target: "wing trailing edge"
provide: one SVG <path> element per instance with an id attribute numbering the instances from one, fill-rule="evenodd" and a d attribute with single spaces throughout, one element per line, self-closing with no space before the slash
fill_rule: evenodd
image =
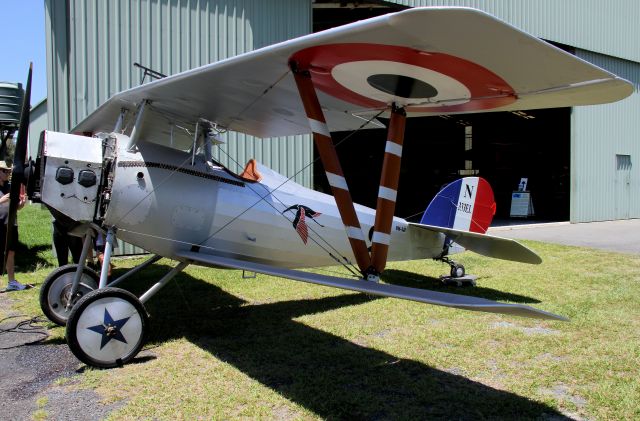
<path id="1" fill-rule="evenodd" d="M 259 263 L 239 260 L 231 258 L 194 252 L 185 251 L 177 254 L 184 260 L 207 266 L 235 269 L 240 269 L 310 283 L 360 292 L 378 296 L 396 298 L 460 309 L 510 315 L 540 319 L 568 321 L 565 317 L 521 304 L 501 303 L 482 298 L 447 293 L 372 282 L 361 280 L 355 280 L 275 267 Z"/>

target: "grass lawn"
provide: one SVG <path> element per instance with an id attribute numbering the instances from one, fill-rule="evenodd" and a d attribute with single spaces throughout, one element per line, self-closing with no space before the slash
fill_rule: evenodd
<path id="1" fill-rule="evenodd" d="M 525 265 L 484 258 L 469 252 L 458 256 L 469 272 L 479 276 L 477 288 L 440 287 L 435 278 L 449 267 L 429 260 L 391 264 L 383 279 L 388 282 L 532 305 L 571 318 L 570 322 L 552 322 L 455 310 L 393 299 L 377 299 L 358 294 L 260 275 L 255 279 L 242 279 L 241 272 L 189 267 L 146 305 L 152 318 L 149 343 L 135 363 L 113 370 L 87 369 L 65 387 L 94 389 L 106 402 L 125 401 L 124 405 L 111 415 L 113 419 L 238 418 L 299 419 L 347 418 L 354 419 L 438 418 L 449 419 L 561 419 L 565 417 L 606 420 L 640 419 L 640 257 L 525 241 L 544 258 L 543 265 Z M 33 205 L 20 212 L 21 240 L 27 248 L 18 256 L 19 280 L 39 284 L 51 269 L 50 220 L 47 212 Z M 139 294 L 174 265 L 164 259 L 123 286 Z M 13 311 L 33 315 L 39 314 L 37 289 L 11 295 Z M 118 274 L 140 262 L 137 258 L 116 261 Z M 51 325 L 53 344 L 62 339 L 65 330 Z"/>

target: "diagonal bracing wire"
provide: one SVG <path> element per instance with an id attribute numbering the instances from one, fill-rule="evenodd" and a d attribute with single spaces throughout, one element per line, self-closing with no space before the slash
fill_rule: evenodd
<path id="1" fill-rule="evenodd" d="M 265 189 L 266 194 L 262 194 L 257 191 L 249 184 L 247 184 L 254 193 L 259 197 L 257 201 L 241 212 L 205 239 L 201 241 L 198 245 L 209 249 L 204 244 L 238 219 L 247 212 L 263 201 L 270 206 L 280 214 L 289 222 L 292 222 L 285 214 L 278 209 L 270 202 L 264 199 L 270 196 L 272 197 L 286 208 L 288 206 L 273 194 L 283 186 L 309 167 L 319 161 L 318 157 L 303 167 L 271 191 L 265 186 L 261 186 Z M 342 265 L 350 272 L 354 275 L 359 277 L 357 268 L 332 245 L 310 226 L 307 227 L 327 246 L 324 246 L 311 236 L 309 238 L 338 263 Z M 134 210 L 148 197 L 163 185 L 177 172 L 184 167 L 191 157 L 187 156 L 184 161 L 169 173 L 161 182 L 154 186 L 152 190 L 142 198 L 135 204 L 112 225 L 116 225 Z M 290 72 L 290 69 L 279 77 L 274 83 L 270 85 L 259 95 L 244 108 L 236 116 L 231 119 L 227 130 L 229 130 L 232 124 L 240 118 L 243 114 L 280 83 Z M 337 147 L 357 133 L 386 111 L 385 107 L 375 115 L 367 120 L 355 130 L 336 143 L 334 147 Z M 225 151 L 221 150 L 231 160 L 240 167 L 240 165 L 234 158 Z M 342 261 L 335 256 L 328 249 L 332 250 L 342 258 Z M 172 241 L 172 239 L 164 239 Z"/>
<path id="2" fill-rule="evenodd" d="M 262 201 L 268 204 L 281 214 L 287 221 L 292 222 L 289 219 L 269 202 L 265 200 L 266 197 L 271 196 L 285 207 L 289 207 L 273 194 L 275 192 L 310 166 L 316 163 L 320 158 L 318 157 L 303 167 L 271 191 L 270 191 L 263 186 L 267 192 L 264 196 L 252 189 L 259 197 L 259 199 L 242 212 L 237 215 L 200 243 L 200 245 L 212 238 Z M 336 143 L 335 148 L 343 143 L 365 127 L 382 114 L 387 109 L 383 109 L 365 122 L 354 131 Z M 355 268 L 356 274 L 358 270 L 345 256 L 339 255 L 343 260 L 342 262 L 338 260 L 330 253 L 329 254 L 332 258 L 347 268 L 352 274 Z M 319 234 L 309 226 L 312 232 L 315 234 L 334 251 L 339 254 L 338 250 L 334 247 Z M 227 153 L 225 152 L 228 158 L 232 160 L 237 166 L 241 165 Z M 325 251 L 327 251 L 316 240 L 312 238 L 313 241 Z M 351 268 L 347 266 L 349 264 Z"/>

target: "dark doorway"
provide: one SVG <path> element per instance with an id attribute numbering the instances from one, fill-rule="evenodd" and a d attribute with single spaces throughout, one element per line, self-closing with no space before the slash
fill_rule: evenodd
<path id="1" fill-rule="evenodd" d="M 496 218 L 505 219 L 510 217 L 511 197 L 521 178 L 528 178 L 527 190 L 531 192 L 536 220 L 556 221 L 569 219 L 570 173 L 570 108 L 558 109 L 440 116 L 408 119 L 405 138 L 399 189 L 395 214 L 413 221 L 419 220 L 425 208 L 442 186 L 464 176 L 480 176 L 488 180 L 493 188 L 497 204 Z M 371 129 L 358 132 L 332 133 L 354 202 L 375 208 L 387 130 Z M 407 7 L 382 1 L 370 1 L 366 2 L 315 0 L 313 4 L 313 28 L 314 32 L 381 15 L 406 9 Z M 314 189 L 331 193 L 321 163 L 314 166 Z M 571 48 L 561 45 L 556 45 L 567 50 Z M 314 151 L 314 160 L 319 158 Z"/>
<path id="2" fill-rule="evenodd" d="M 317 32 L 357 21 L 406 9 L 409 7 L 383 1 L 347 1 L 315 0 L 313 3 L 313 32 Z"/>
<path id="3" fill-rule="evenodd" d="M 413 118 L 407 120 L 396 215 L 413 220 L 419 219 L 423 211 L 442 186 L 466 175 L 483 177 L 491 184 L 496 198 L 497 208 L 496 218 L 509 218 L 512 193 L 517 189 L 521 178 L 528 178 L 527 190 L 531 192 L 536 220 L 569 220 L 570 108 L 511 113 L 507 112 Z M 348 132 L 332 133 L 354 201 L 369 207 L 375 207 L 386 136 L 386 129 L 373 129 L 354 133 Z M 315 189 L 326 192 L 330 191 L 322 166 L 318 164 L 314 169 Z"/>

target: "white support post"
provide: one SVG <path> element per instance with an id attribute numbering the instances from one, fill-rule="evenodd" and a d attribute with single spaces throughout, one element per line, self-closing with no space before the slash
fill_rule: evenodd
<path id="1" fill-rule="evenodd" d="M 107 284 L 110 262 L 115 234 L 114 230 L 111 226 L 107 231 L 107 235 L 105 243 L 104 257 L 103 259 L 100 277 L 99 286 L 98 288 L 101 289 L 105 288 Z"/>
<path id="2" fill-rule="evenodd" d="M 186 262 L 181 262 L 168 273 L 139 298 L 139 299 L 143 304 L 151 298 L 156 293 L 185 268 L 190 264 Z"/>
<path id="3" fill-rule="evenodd" d="M 87 256 L 90 248 L 93 242 L 93 232 L 90 228 L 84 238 L 83 246 L 77 268 L 72 282 L 72 286 L 70 294 L 70 297 L 74 297 L 77 292 L 86 263 Z M 75 300 L 71 299 L 67 301 L 66 309 L 69 310 L 73 305 Z"/>
<path id="4" fill-rule="evenodd" d="M 194 140 L 193 138 L 192 153 L 191 166 L 194 166 L 195 162 L 195 156 L 197 147 L 197 143 L 199 132 L 199 125 L 200 121 L 198 120 L 195 127 Z"/>
<path id="5" fill-rule="evenodd" d="M 126 108 L 122 108 L 120 113 L 113 130 L 114 133 L 119 133 L 122 129 L 123 124 L 124 122 L 124 118 L 127 111 L 127 109 Z"/>
<path id="6" fill-rule="evenodd" d="M 147 105 L 147 100 L 143 100 L 140 105 L 137 112 L 136 118 L 131 134 L 128 146 L 127 147 L 127 151 L 132 152 L 134 151 L 140 134 L 145 108 L 146 103 Z"/>

